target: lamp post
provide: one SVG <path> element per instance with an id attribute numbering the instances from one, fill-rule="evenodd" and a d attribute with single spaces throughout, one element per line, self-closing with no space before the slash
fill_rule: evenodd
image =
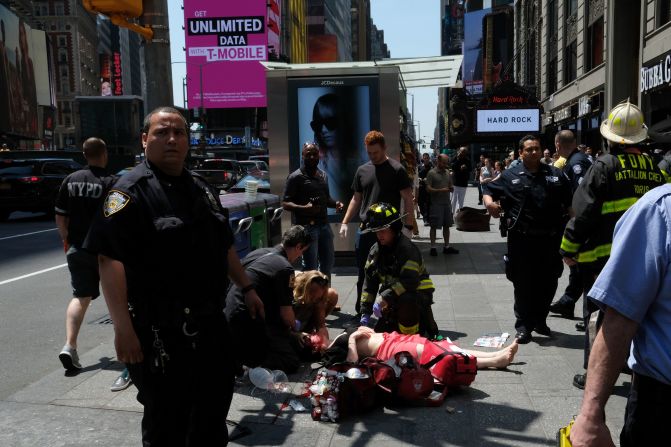
<path id="1" fill-rule="evenodd" d="M 413 126 L 416 125 L 413 123 L 417 123 L 417 132 L 415 135 L 415 142 L 417 146 L 418 151 L 419 149 L 419 143 L 420 139 L 421 131 L 420 121 L 416 120 L 414 120 L 410 122 L 412 122 Z"/>

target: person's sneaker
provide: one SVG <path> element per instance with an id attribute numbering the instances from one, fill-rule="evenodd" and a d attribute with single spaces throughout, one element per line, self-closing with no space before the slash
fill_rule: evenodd
<path id="1" fill-rule="evenodd" d="M 59 355 L 59 358 L 64 368 L 68 371 L 74 371 L 82 369 L 76 349 L 68 345 L 65 345 Z"/>
<path id="2" fill-rule="evenodd" d="M 584 390 L 586 382 L 586 374 L 576 374 L 573 379 L 573 385 L 578 388 L 582 390 Z"/>
<path id="3" fill-rule="evenodd" d="M 582 321 L 575 324 L 575 329 L 580 332 L 585 332 L 585 325 Z"/>
<path id="4" fill-rule="evenodd" d="M 129 374 L 128 369 L 124 369 L 124 370 L 115 380 L 110 388 L 111 392 L 121 391 L 126 389 L 131 385 L 132 381 Z"/>
<path id="5" fill-rule="evenodd" d="M 437 256 L 437 252 L 436 248 L 431 248 L 430 251 L 430 256 Z"/>
<path id="6" fill-rule="evenodd" d="M 450 246 L 446 247 L 443 247 L 443 254 L 459 254 L 459 250 L 454 248 Z"/>

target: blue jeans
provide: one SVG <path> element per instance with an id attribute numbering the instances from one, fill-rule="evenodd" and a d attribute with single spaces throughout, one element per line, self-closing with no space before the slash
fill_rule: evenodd
<path id="1" fill-rule="evenodd" d="M 326 275 L 330 277 L 334 262 L 334 256 L 333 233 L 330 226 L 327 222 L 326 224 L 304 225 L 312 237 L 312 242 L 307 250 L 303 254 L 303 264 L 304 270 L 318 270 Z"/>

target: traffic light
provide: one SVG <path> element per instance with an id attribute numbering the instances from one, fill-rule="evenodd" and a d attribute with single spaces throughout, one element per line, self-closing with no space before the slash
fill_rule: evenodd
<path id="1" fill-rule="evenodd" d="M 142 0 L 82 0 L 84 8 L 90 12 L 103 14 L 108 16 L 117 15 L 127 18 L 136 18 L 143 14 Z"/>
<path id="2" fill-rule="evenodd" d="M 463 89 L 457 88 L 450 88 L 448 91 L 448 101 L 449 101 L 447 125 L 447 144 L 451 147 L 457 147 L 470 143 L 473 137 L 473 107 L 468 103 L 468 98 Z"/>

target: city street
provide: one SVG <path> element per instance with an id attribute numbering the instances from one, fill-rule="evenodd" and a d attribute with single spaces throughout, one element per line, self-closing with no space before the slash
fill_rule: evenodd
<path id="1" fill-rule="evenodd" d="M 65 257 L 53 218 L 48 218 L 42 214 L 14 213 L 10 220 L 0 224 L 0 297 L 2 308 L 0 315 L 0 356 L 3 365 L 0 371 L 0 399 L 4 399 L 29 384 L 34 382 L 58 366 L 58 353 L 64 342 L 64 326 L 65 310 L 72 293 Z M 80 352 L 85 352 L 108 340 L 112 332 L 110 325 L 84 324 L 79 338 Z M 107 314 L 107 309 L 102 298 L 93 302 L 87 313 L 86 323 L 92 322 Z"/>
<path id="2" fill-rule="evenodd" d="M 63 343 L 63 323 L 65 307 L 70 297 L 69 277 L 53 220 L 37 215 L 15 215 L 8 222 L 0 224 L 0 299 L 2 303 L 0 326 L 2 365 L 0 380 L 0 446 L 130 446 L 139 445 L 141 407 L 135 400 L 135 387 L 113 394 L 108 388 L 122 367 L 114 361 L 112 325 L 98 323 L 108 312 L 101 297 L 88 311 L 79 340 L 83 372 L 67 378 L 56 356 Z M 382 442 L 386 445 L 464 446 L 525 446 L 554 445 L 556 430 L 578 412 L 582 392 L 570 384 L 574 373 L 581 371 L 583 334 L 574 330 L 575 321 L 552 317 L 547 320 L 555 335 L 552 339 L 537 335 L 530 344 L 521 346 L 513 364 L 505 371 L 480 371 L 470 388 L 450 393 L 442 408 L 385 408 L 338 424 L 313 422 L 307 412 L 297 412 L 283 405 L 294 395 L 263 393 L 246 384 L 238 385 L 228 420 L 242 425 L 251 432 L 235 440 L 232 445 L 361 446 Z M 503 274 L 504 241 L 498 234 L 498 220 L 492 219 L 490 232 L 476 233 L 452 232 L 452 244 L 462 252 L 457 255 L 429 257 L 428 230 L 420 224 L 421 237 L 416 240 L 438 290 L 435 295 L 434 314 L 442 333 L 467 348 L 484 333 L 506 331 L 513 334 L 512 287 Z M 347 321 L 355 302 L 355 276 L 352 268 L 341 268 L 332 281 L 340 294 L 343 312 L 329 317 L 334 334 Z M 607 410 L 608 424 L 616 438 L 621 427 L 630 377 L 622 375 Z M 311 374 L 308 366 L 290 378 L 292 393 L 302 394 Z M 468 188 L 466 203 L 474 207 L 477 196 L 475 188 Z M 566 286 L 566 269 L 558 290 Z M 297 397 L 308 408 L 308 399 Z M 241 430 L 229 427 L 234 435 Z"/>

